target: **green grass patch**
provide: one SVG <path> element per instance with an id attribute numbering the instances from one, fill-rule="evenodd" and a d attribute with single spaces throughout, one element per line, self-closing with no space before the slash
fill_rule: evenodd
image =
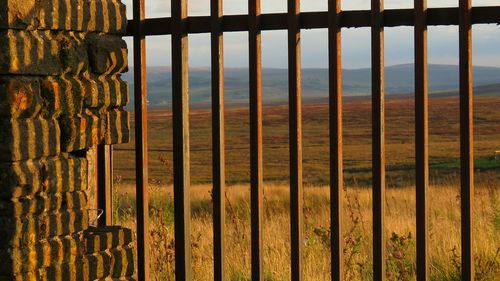
<path id="1" fill-rule="evenodd" d="M 500 169 L 500 161 L 495 159 L 492 157 L 485 157 L 477 159 L 474 162 L 474 168 L 477 170 L 485 170 Z M 433 163 L 430 165 L 432 169 L 445 169 L 447 170 L 460 169 L 460 160 L 456 159 L 445 159 L 435 163 Z"/>

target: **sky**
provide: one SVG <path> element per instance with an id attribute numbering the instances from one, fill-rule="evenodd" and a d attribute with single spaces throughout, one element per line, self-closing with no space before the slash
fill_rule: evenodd
<path id="1" fill-rule="evenodd" d="M 473 25 L 473 65 L 500 67 L 500 25 Z M 442 64 L 458 64 L 458 26 L 428 27 L 429 63 Z M 342 30 L 342 45 L 343 67 L 349 69 L 369 67 L 370 63 L 370 28 L 365 28 Z M 413 62 L 413 28 L 409 27 L 385 28 L 385 65 L 393 65 Z M 327 29 L 302 30 L 302 68 L 327 68 Z M 283 31 L 262 31 L 262 45 L 263 67 L 270 68 L 287 68 L 287 32 Z M 246 32 L 230 32 L 224 34 L 225 56 L 225 67 L 248 67 L 248 36 Z M 152 66 L 169 66 L 171 62 L 170 36 L 156 36 L 147 38 L 147 65 Z M 189 62 L 191 67 L 208 67 L 210 63 L 210 39 L 208 34 L 195 34 L 189 36 Z M 146 0 L 146 17 L 170 17 L 170 0 Z M 188 4 L 189 16 L 200 16 L 209 15 L 210 0 L 190 0 Z M 247 0 L 224 0 L 224 15 L 247 13 Z M 286 12 L 287 0 L 262 0 L 262 13 Z M 301 11 L 323 11 L 327 9 L 328 0 L 301 0 Z M 370 9 L 370 0 L 342 0 L 342 10 Z M 413 0 L 385 0 L 385 9 L 404 8 L 413 8 Z M 428 0 L 428 7 L 453 7 L 458 6 L 458 0 Z M 473 0 L 473 6 L 500 6 L 500 0 Z M 132 18 L 132 0 L 122 0 L 127 6 L 128 17 Z M 130 50 L 132 50 L 132 39 L 126 38 Z"/>

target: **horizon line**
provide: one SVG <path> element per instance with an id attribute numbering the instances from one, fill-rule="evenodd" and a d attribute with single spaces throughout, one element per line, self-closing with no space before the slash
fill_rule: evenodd
<path id="1" fill-rule="evenodd" d="M 328 70 L 328 67 L 302 67 L 301 70 Z M 440 66 L 444 66 L 459 67 L 459 64 L 450 64 L 442 63 L 444 64 L 436 63 L 429 63 L 428 65 Z M 402 63 L 398 64 L 386 65 L 385 68 L 409 65 L 413 65 L 416 63 Z M 367 67 L 349 68 L 341 68 L 344 70 L 358 70 L 371 69 L 371 66 L 365 66 Z M 473 65 L 472 67 L 491 68 L 500 69 L 500 66 L 477 65 Z M 288 68 L 282 67 L 262 67 L 262 69 L 284 70 L 288 70 Z M 193 67 L 189 67 L 189 69 L 205 69 L 210 70 L 211 66 L 195 66 Z M 156 65 L 146 66 L 147 68 L 151 67 L 162 68 L 171 68 L 171 65 L 162 65 L 164 66 Z M 242 66 L 240 67 L 224 67 L 224 69 L 248 69 L 248 66 Z M 129 65 L 129 71 L 134 70 L 134 65 Z"/>

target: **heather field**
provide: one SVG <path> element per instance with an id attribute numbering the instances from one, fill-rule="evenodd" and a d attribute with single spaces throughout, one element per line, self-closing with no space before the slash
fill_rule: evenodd
<path id="1" fill-rule="evenodd" d="M 449 96 L 430 98 L 430 167 L 431 177 L 429 231 L 431 244 L 429 249 L 431 280 L 459 280 L 460 257 L 459 132 L 458 98 Z M 388 280 L 415 280 L 415 246 L 414 105 L 412 99 L 400 96 L 388 99 L 386 107 L 387 166 L 386 225 Z M 344 106 L 344 161 L 345 169 L 344 228 L 345 244 L 344 261 L 348 280 L 371 280 L 371 153 L 370 100 L 366 98 L 348 98 Z M 495 151 L 500 149 L 500 98 L 495 96 L 475 98 L 475 152 L 476 178 L 474 226 L 477 280 L 497 281 L 500 274 L 500 161 L 495 159 Z M 304 172 L 305 190 L 304 265 L 306 280 L 329 280 L 330 267 L 329 236 L 328 106 L 324 103 L 304 104 Z M 289 212 L 288 167 L 288 129 L 287 106 L 273 105 L 264 108 L 264 223 L 263 228 L 265 273 L 267 281 L 290 280 Z M 226 115 L 227 154 L 226 233 L 226 267 L 227 279 L 233 281 L 250 280 L 250 233 L 248 108 L 228 108 Z M 168 109 L 157 108 L 150 111 L 149 129 L 151 245 L 151 270 L 154 280 L 173 280 L 174 272 L 171 115 Z M 192 180 L 191 199 L 193 272 L 196 280 L 213 280 L 211 177 L 211 131 L 210 111 L 205 109 L 191 109 L 191 166 Z M 134 162 L 133 143 L 117 147 L 115 154 L 115 221 L 133 229 L 135 220 Z"/>

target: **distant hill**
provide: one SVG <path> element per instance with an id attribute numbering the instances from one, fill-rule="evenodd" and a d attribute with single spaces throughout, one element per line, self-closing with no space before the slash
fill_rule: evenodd
<path id="1" fill-rule="evenodd" d="M 162 106 L 171 105 L 171 69 L 167 67 L 148 67 L 147 72 L 148 100 L 151 105 Z M 457 65 L 438 65 L 430 64 L 429 69 L 429 91 L 435 94 L 449 95 L 457 92 L 459 85 L 459 70 Z M 264 103 L 271 104 L 287 102 L 288 80 L 288 71 L 284 69 L 263 69 L 263 85 Z M 414 64 L 404 64 L 386 67 L 386 94 L 409 94 L 414 92 Z M 225 72 L 225 91 L 227 104 L 242 104 L 248 102 L 248 69 L 240 68 L 227 68 Z M 304 101 L 323 99 L 327 97 L 328 87 L 328 69 L 302 69 L 303 95 Z M 343 69 L 343 87 L 345 96 L 363 96 L 371 94 L 371 69 Z M 204 105 L 209 104 L 211 95 L 210 86 L 211 81 L 209 68 L 190 69 L 189 77 L 190 85 L 190 103 L 194 105 Z M 500 68 L 490 67 L 482 67 L 476 66 L 473 70 L 476 95 L 500 95 Z M 123 75 L 124 79 L 130 83 L 133 93 L 133 69 L 128 73 Z"/>

